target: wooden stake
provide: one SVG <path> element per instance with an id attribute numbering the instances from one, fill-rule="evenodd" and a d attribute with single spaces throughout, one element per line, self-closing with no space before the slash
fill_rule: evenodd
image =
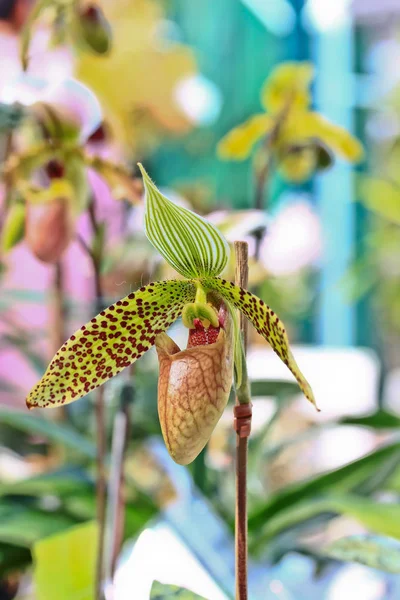
<path id="1" fill-rule="evenodd" d="M 237 398 L 234 410 L 234 428 L 236 432 L 236 500 L 235 523 L 235 564 L 236 586 L 236 600 L 247 600 L 248 594 L 247 555 L 248 553 L 247 528 L 247 461 L 248 439 L 251 427 L 251 417 L 252 413 L 251 402 L 244 403 Z M 240 287 L 247 288 L 248 280 L 248 246 L 246 242 L 235 242 L 236 269 L 235 280 Z M 247 349 L 247 322 L 244 316 L 240 314 L 240 327 L 243 338 L 244 349 Z M 246 385 L 247 383 L 247 371 L 246 373 Z"/>

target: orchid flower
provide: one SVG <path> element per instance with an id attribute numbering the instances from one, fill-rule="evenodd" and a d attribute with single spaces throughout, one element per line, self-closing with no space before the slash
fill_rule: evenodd
<path id="1" fill-rule="evenodd" d="M 259 141 L 265 138 L 269 156 L 273 158 L 282 176 L 289 181 L 300 182 L 309 178 L 315 171 L 329 167 L 333 161 L 333 153 L 353 164 L 359 162 L 363 156 L 363 148 L 360 142 L 345 129 L 331 122 L 318 113 L 310 110 L 310 105 L 312 100 L 310 88 L 314 75 L 314 69 L 309 62 L 286 62 L 276 67 L 265 81 L 261 94 L 261 102 L 265 111 L 251 116 L 247 121 L 235 127 L 225 135 L 218 145 L 218 153 L 221 159 L 242 161 L 248 158 Z"/>
<path id="2" fill-rule="evenodd" d="M 45 80 L 23 74 L 14 81 L 13 93 L 8 99 L 26 104 L 25 110 L 26 124 L 30 128 L 28 141 L 42 135 L 43 141 L 25 144 L 25 148 L 15 151 L 9 156 L 2 169 L 2 174 L 8 178 L 10 196 L 9 201 L 10 209 L 0 244 L 4 251 L 11 250 L 21 239 L 25 238 L 33 254 L 45 263 L 54 263 L 58 261 L 74 237 L 77 219 L 89 206 L 91 199 L 91 188 L 88 176 L 88 169 L 94 170 L 106 183 L 115 199 L 126 198 L 135 203 L 139 198 L 129 171 L 122 166 L 109 161 L 98 153 L 98 143 L 92 142 L 102 127 L 102 114 L 100 105 L 96 97 L 85 85 L 74 79 L 66 79 L 53 85 Z M 26 214 L 23 235 L 19 235 L 22 216 L 23 208 Z"/>
<path id="3" fill-rule="evenodd" d="M 240 356 L 241 344 L 235 308 L 242 312 L 292 372 L 305 396 L 315 405 L 313 393 L 292 355 L 284 326 L 275 313 L 261 299 L 231 282 L 219 277 L 226 265 L 229 257 L 229 245 L 215 226 L 187 209 L 176 205 L 161 194 L 140 164 L 146 194 L 145 231 L 149 240 L 172 267 L 184 278 L 153 282 L 117 301 L 75 332 L 55 355 L 42 379 L 34 386 L 27 399 L 28 408 L 58 406 L 72 402 L 98 387 L 142 356 L 151 346 L 156 345 L 160 361 L 159 396 L 158 409 L 164 440 L 173 459 L 180 464 L 187 464 L 197 456 L 207 442 L 227 403 L 233 379 L 233 361 L 236 367 L 236 384 L 240 385 Z M 182 351 L 165 332 L 180 317 L 189 331 L 188 349 Z"/>

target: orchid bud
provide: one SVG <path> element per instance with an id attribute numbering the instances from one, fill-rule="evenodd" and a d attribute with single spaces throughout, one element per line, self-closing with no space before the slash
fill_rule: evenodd
<path id="1" fill-rule="evenodd" d="M 53 200 L 48 204 L 36 205 L 28 205 L 26 225 L 26 240 L 33 254 L 40 260 L 46 263 L 55 263 L 59 260 L 71 241 L 74 233 L 74 221 L 72 212 L 70 208 L 70 202 L 66 198 L 60 197 Z"/>
<path id="2" fill-rule="evenodd" d="M 79 20 L 82 38 L 91 51 L 97 54 L 106 54 L 109 52 L 111 44 L 111 29 L 109 23 L 105 17 L 101 8 L 97 5 L 91 4 L 84 9 L 79 16 Z"/>
<path id="3" fill-rule="evenodd" d="M 172 339 L 165 333 L 160 334 L 155 338 L 160 368 L 158 391 L 158 411 L 163 437 L 168 450 L 174 461 L 182 465 L 188 464 L 196 458 L 208 441 L 228 402 L 233 376 L 233 365 L 232 352 L 233 348 L 230 318 L 224 310 L 220 310 L 220 317 L 218 327 L 205 328 L 199 319 L 195 319 L 194 328 L 189 330 L 188 348 L 181 351 Z"/>

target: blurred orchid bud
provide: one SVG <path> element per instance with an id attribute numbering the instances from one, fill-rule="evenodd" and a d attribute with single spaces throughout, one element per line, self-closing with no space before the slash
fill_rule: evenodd
<path id="1" fill-rule="evenodd" d="M 74 220 L 72 212 L 70 208 L 70 202 L 67 198 L 59 197 L 54 199 L 49 203 L 38 205 L 28 205 L 26 224 L 26 241 L 33 254 L 40 260 L 46 263 L 54 263 L 59 260 L 73 238 L 74 232 Z"/>
<path id="2" fill-rule="evenodd" d="M 155 344 L 157 349 L 160 369 L 158 389 L 158 411 L 163 437 L 169 453 L 175 462 L 182 465 L 188 464 L 196 458 L 208 441 L 228 402 L 233 377 L 232 338 L 230 317 L 224 308 L 219 313 L 219 327 L 205 328 L 199 319 L 195 319 L 194 326 L 189 332 L 188 348 L 181 351 L 172 339 L 165 333 L 157 335 Z"/>
<path id="3" fill-rule="evenodd" d="M 81 36 L 90 50 L 97 54 L 106 54 L 109 52 L 111 45 L 111 30 L 109 22 L 107 21 L 101 8 L 94 4 L 89 4 L 79 15 L 79 23 L 81 32 Z"/>
<path id="4" fill-rule="evenodd" d="M 21 201 L 15 201 L 8 211 L 2 230 L 1 243 L 1 250 L 5 253 L 12 249 L 17 244 L 21 241 L 24 235 L 26 210 L 25 203 Z"/>

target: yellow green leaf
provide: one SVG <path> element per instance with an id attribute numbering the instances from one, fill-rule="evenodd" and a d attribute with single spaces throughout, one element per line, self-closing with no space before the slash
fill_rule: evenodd
<path id="1" fill-rule="evenodd" d="M 24 203 L 16 200 L 12 205 L 8 211 L 2 230 L 1 239 L 1 250 L 5 253 L 12 249 L 17 244 L 21 241 L 24 235 L 25 229 L 26 208 Z"/>
<path id="2" fill-rule="evenodd" d="M 65 177 L 73 189 L 73 200 L 72 204 L 75 214 L 79 214 L 87 208 L 90 197 L 90 191 L 87 177 L 86 168 L 83 157 L 73 153 L 65 159 Z"/>
<path id="3" fill-rule="evenodd" d="M 42 379 L 34 386 L 27 399 L 27 407 L 52 407 L 69 403 L 82 397 L 137 360 L 154 344 L 156 335 L 165 331 L 181 314 L 185 304 L 195 299 L 195 285 L 189 281 L 170 280 L 152 283 L 129 295 L 113 304 L 75 332 L 63 345 L 54 357 Z"/>
<path id="4" fill-rule="evenodd" d="M 292 354 L 289 344 L 288 338 L 283 324 L 272 309 L 267 306 L 262 300 L 248 291 L 232 283 L 220 278 L 210 278 L 201 279 L 202 285 L 207 289 L 216 291 L 230 304 L 234 305 L 238 309 L 248 318 L 258 332 L 270 345 L 273 350 L 286 365 L 294 375 L 302 391 L 308 400 L 316 407 L 316 403 L 311 387 L 301 372 Z"/>
<path id="5" fill-rule="evenodd" d="M 311 99 L 309 88 L 314 75 L 314 69 L 311 63 L 307 62 L 285 62 L 276 67 L 269 76 L 266 81 L 262 90 L 261 97 L 262 104 L 267 111 L 273 114 L 281 111 L 289 102 L 292 107 L 299 109 L 305 109 L 309 106 Z"/>
<path id="6" fill-rule="evenodd" d="M 322 552 L 326 555 L 337 560 L 355 562 L 390 573 L 400 574 L 400 544 L 392 538 L 366 534 L 368 535 L 356 535 L 336 540 Z"/>
<path id="7" fill-rule="evenodd" d="M 148 239 L 164 258 L 177 272 L 186 277 L 197 277 L 207 275 L 217 275 L 221 273 L 227 264 L 230 251 L 228 243 L 216 227 L 202 217 L 187 209 L 176 205 L 162 194 L 151 180 L 141 164 L 139 164 L 142 174 L 146 193 L 145 198 L 146 207 L 145 216 L 145 231 Z"/>
<path id="8" fill-rule="evenodd" d="M 366 528 L 376 533 L 391 536 L 400 540 L 400 506 L 395 503 L 382 503 L 369 498 L 364 498 L 351 494 L 346 494 L 327 498 L 327 504 L 333 511 L 353 517 L 363 524 Z"/>
<path id="9" fill-rule="evenodd" d="M 361 184 L 360 194 L 361 200 L 365 207 L 382 217 L 397 224 L 400 224 L 400 187 L 390 181 L 371 177 L 366 177 Z"/>
<path id="10" fill-rule="evenodd" d="M 33 548 L 34 565 L 35 597 L 39 600 L 93 600 L 95 593 L 95 572 L 98 543 L 98 526 L 94 521 L 74 527 L 63 532 L 37 541 Z"/>
<path id="11" fill-rule="evenodd" d="M 249 157 L 254 146 L 263 136 L 267 135 L 274 125 L 274 121 L 268 114 L 256 114 L 242 124 L 229 131 L 219 143 L 217 149 L 218 154 L 220 158 L 228 160 L 244 160 Z"/>

